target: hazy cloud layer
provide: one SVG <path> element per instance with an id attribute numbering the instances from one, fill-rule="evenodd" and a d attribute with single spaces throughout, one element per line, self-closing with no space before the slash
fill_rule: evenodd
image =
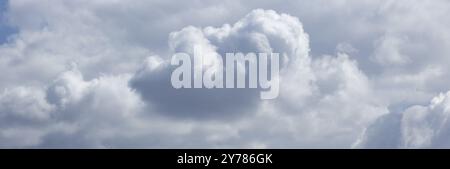
<path id="1" fill-rule="evenodd" d="M 195 1 L 91 1 L 16 0 L 1 4 L 2 18 L 0 26 L 0 147 L 67 147 L 74 148 L 97 147 L 168 147 L 287 148 L 406 148 L 449 147 L 449 125 L 446 120 L 449 112 L 449 89 L 450 37 L 449 28 L 450 3 L 444 0 L 416 1 L 340 0 L 331 2 L 323 0 L 315 1 Z M 261 100 L 257 89 L 215 89 L 175 90 L 170 83 L 170 74 L 175 67 L 170 65 L 171 56 L 177 52 L 191 53 L 195 45 L 215 54 L 209 58 L 213 66 L 218 57 L 227 52 L 276 52 L 282 54 L 280 77 L 280 96 L 273 100 Z"/>

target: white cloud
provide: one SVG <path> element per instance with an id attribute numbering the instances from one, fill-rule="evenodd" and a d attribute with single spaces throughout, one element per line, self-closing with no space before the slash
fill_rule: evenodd
<path id="1" fill-rule="evenodd" d="M 339 1 L 268 1 L 182 1 L 82 1 L 84 2 L 15 0 L 9 2 L 6 15 L 9 22 L 18 29 L 18 33 L 10 36 L 0 47 L 0 147 L 281 147 L 323 148 L 328 147 L 350 147 L 365 129 L 365 134 L 354 144 L 361 147 L 448 147 L 446 112 L 448 94 L 438 95 L 428 106 L 423 106 L 438 93 L 448 90 L 449 37 L 447 17 L 450 5 L 447 1 Z M 206 90 L 182 93 L 171 91 L 169 58 L 175 52 L 191 52 L 193 45 L 201 45 L 205 49 L 222 55 L 226 52 L 277 52 L 283 54 L 280 93 L 278 100 L 260 101 L 258 91 L 247 90 L 229 91 Z"/>
<path id="2" fill-rule="evenodd" d="M 362 136 L 355 144 L 356 147 L 365 148 L 378 148 L 382 147 L 397 148 L 444 148 L 449 146 L 448 140 L 450 135 L 450 124 L 447 119 L 449 118 L 450 112 L 450 92 L 442 93 L 432 99 L 429 105 L 424 106 L 420 105 L 411 106 L 401 113 L 394 113 L 388 114 L 382 117 L 369 127 Z"/>

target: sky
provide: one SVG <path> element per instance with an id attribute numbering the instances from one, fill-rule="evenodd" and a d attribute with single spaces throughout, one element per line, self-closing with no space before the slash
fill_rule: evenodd
<path id="1" fill-rule="evenodd" d="M 0 38 L 0 43 L 4 43 L 7 41 L 7 37 L 12 34 L 16 33 L 16 31 L 13 26 L 8 24 L 7 16 L 5 16 L 7 7 L 8 1 L 0 1 Z"/>
<path id="2" fill-rule="evenodd" d="M 18 0 L 8 1 L 2 0 L 0 7 L 0 148 L 450 148 L 450 66 L 450 31 L 450 2 L 445 0 L 315 0 L 277 1 L 273 0 L 225 1 L 215 0 L 209 1 L 191 0 L 183 1 L 161 0 Z M 279 97 L 263 101 L 255 89 L 174 89 L 170 83 L 170 76 L 174 68 L 170 63 L 172 55 L 179 52 L 192 54 L 195 45 L 219 55 L 229 52 L 272 52 L 281 53 Z"/>

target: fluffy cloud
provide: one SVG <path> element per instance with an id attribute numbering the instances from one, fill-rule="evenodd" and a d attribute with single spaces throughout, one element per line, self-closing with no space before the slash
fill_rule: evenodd
<path id="1" fill-rule="evenodd" d="M 433 97 L 443 91 L 448 91 L 448 65 L 449 23 L 446 18 L 450 5 L 446 0 L 405 2 L 401 1 L 291 1 L 287 2 L 269 1 L 188 1 L 184 2 L 164 1 L 82 1 L 84 2 L 15 0 L 9 1 L 0 28 L 0 36 L 3 25 L 19 30 L 1 38 L 0 57 L 0 147 L 170 147 L 250 147 L 301 148 L 396 147 L 448 147 L 448 126 L 446 121 L 448 93 Z M 215 55 L 209 58 L 213 67 L 218 56 L 228 52 L 276 52 L 282 54 L 282 68 L 280 74 L 280 96 L 274 100 L 259 100 L 259 90 L 241 89 L 230 90 L 206 89 L 177 91 L 170 86 L 170 74 L 174 68 L 168 63 L 175 52 L 191 52 L 196 45 Z M 432 98 L 431 105 L 424 106 Z"/>
<path id="2" fill-rule="evenodd" d="M 5 90 L 0 97 L 1 107 L 0 105 L 2 123 L 1 138 L 6 141 L 3 146 L 53 146 L 48 144 L 56 144 L 55 146 L 76 144 L 73 146 L 89 146 L 98 144 L 96 138 L 100 137 L 105 137 L 116 132 L 117 126 L 126 126 L 129 122 L 142 108 L 143 104 L 138 97 L 127 85 L 129 77 L 124 75 L 118 76 L 104 76 L 86 82 L 79 71 L 75 67 L 63 73 L 53 82 L 47 88 L 37 88 L 17 87 Z M 62 142 L 52 143 L 56 139 Z M 14 140 L 24 140 L 15 143 Z M 18 134 L 23 132 L 29 134 Z M 7 144 L 10 139 L 11 143 Z"/>
<path id="3" fill-rule="evenodd" d="M 189 53 L 193 61 L 199 58 L 194 58 L 194 46 L 200 46 L 204 51 L 201 53 L 212 53 L 212 56 L 205 57 L 205 70 L 208 69 L 208 62 L 213 62 L 221 57 L 225 61 L 225 53 L 232 51 L 246 53 L 250 52 L 259 53 L 261 52 L 268 53 L 274 52 L 281 53 L 285 64 L 282 63 L 281 72 L 286 67 L 295 67 L 297 72 L 303 71 L 306 76 L 302 76 L 303 81 L 307 82 L 309 73 L 308 38 L 307 34 L 303 32 L 302 26 L 298 19 L 285 14 L 280 15 L 273 11 L 255 10 L 236 23 L 231 25 L 227 24 L 219 28 L 209 27 L 202 29 L 194 27 L 186 27 L 180 31 L 171 33 L 169 41 L 172 53 L 182 52 Z M 175 67 L 169 65 L 170 61 L 170 57 L 164 57 L 162 63 L 156 68 L 149 66 L 145 67 L 139 71 L 131 82 L 131 86 L 141 93 L 145 99 L 154 104 L 160 111 L 179 116 L 200 118 L 207 117 L 229 116 L 253 111 L 255 107 L 259 106 L 260 99 L 258 90 L 254 89 L 211 89 L 207 90 L 203 89 L 179 90 L 172 87 L 170 83 L 170 75 Z M 298 82 L 297 85 L 303 85 Z M 287 72 L 291 70 L 284 70 Z M 300 76 L 303 74 L 296 74 Z"/>
<path id="4" fill-rule="evenodd" d="M 386 112 L 377 100 L 371 98 L 371 87 L 366 76 L 359 69 L 355 61 L 351 60 L 348 55 L 341 53 L 336 56 L 326 56 L 312 60 L 309 54 L 309 44 L 308 35 L 304 33 L 301 23 L 294 17 L 269 10 L 255 10 L 236 23 L 231 25 L 226 24 L 221 28 L 208 27 L 203 29 L 188 27 L 178 32 L 171 33 L 170 43 L 174 52 L 192 53 L 193 45 L 201 45 L 210 50 L 223 56 L 224 51 L 251 52 L 280 52 L 285 57 L 281 72 L 281 87 L 280 97 L 275 101 L 259 101 L 258 93 L 247 89 L 226 91 L 219 89 L 184 91 L 173 89 L 170 85 L 170 66 L 166 66 L 168 62 L 161 59 L 154 59 L 138 72 L 131 82 L 131 86 L 137 89 L 149 103 L 154 105 L 160 112 L 177 117 L 202 119 L 206 117 L 210 120 L 230 116 L 238 117 L 249 128 L 237 129 L 247 132 L 257 132 L 253 130 L 273 130 L 269 133 L 259 133 L 258 139 L 266 139 L 272 137 L 272 134 L 283 133 L 292 136 L 294 140 L 267 140 L 259 144 L 270 146 L 280 146 L 284 144 L 301 147 L 305 145 L 323 144 L 321 138 L 328 137 L 335 140 L 334 146 L 340 146 L 344 147 L 347 142 L 356 137 L 363 128 L 377 116 Z M 274 126 L 263 126 L 260 121 L 273 122 Z"/>
<path id="5" fill-rule="evenodd" d="M 450 125 L 447 119 L 448 119 L 450 110 L 450 92 L 442 93 L 432 99 L 429 105 L 424 106 L 420 105 L 415 105 L 408 108 L 403 112 L 397 113 L 391 113 L 379 118 L 374 124 L 370 125 L 360 139 L 355 143 L 355 147 L 364 148 L 444 148 L 449 146 L 448 139 L 449 139 Z"/>

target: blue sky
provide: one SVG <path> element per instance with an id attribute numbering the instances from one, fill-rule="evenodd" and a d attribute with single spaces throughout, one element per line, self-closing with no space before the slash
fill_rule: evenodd
<path id="1" fill-rule="evenodd" d="M 15 29 L 6 22 L 5 16 L 4 16 L 7 9 L 7 5 L 8 1 L 6 0 L 0 2 L 0 43 L 4 43 L 7 39 L 8 36 L 17 32 L 17 29 Z"/>

